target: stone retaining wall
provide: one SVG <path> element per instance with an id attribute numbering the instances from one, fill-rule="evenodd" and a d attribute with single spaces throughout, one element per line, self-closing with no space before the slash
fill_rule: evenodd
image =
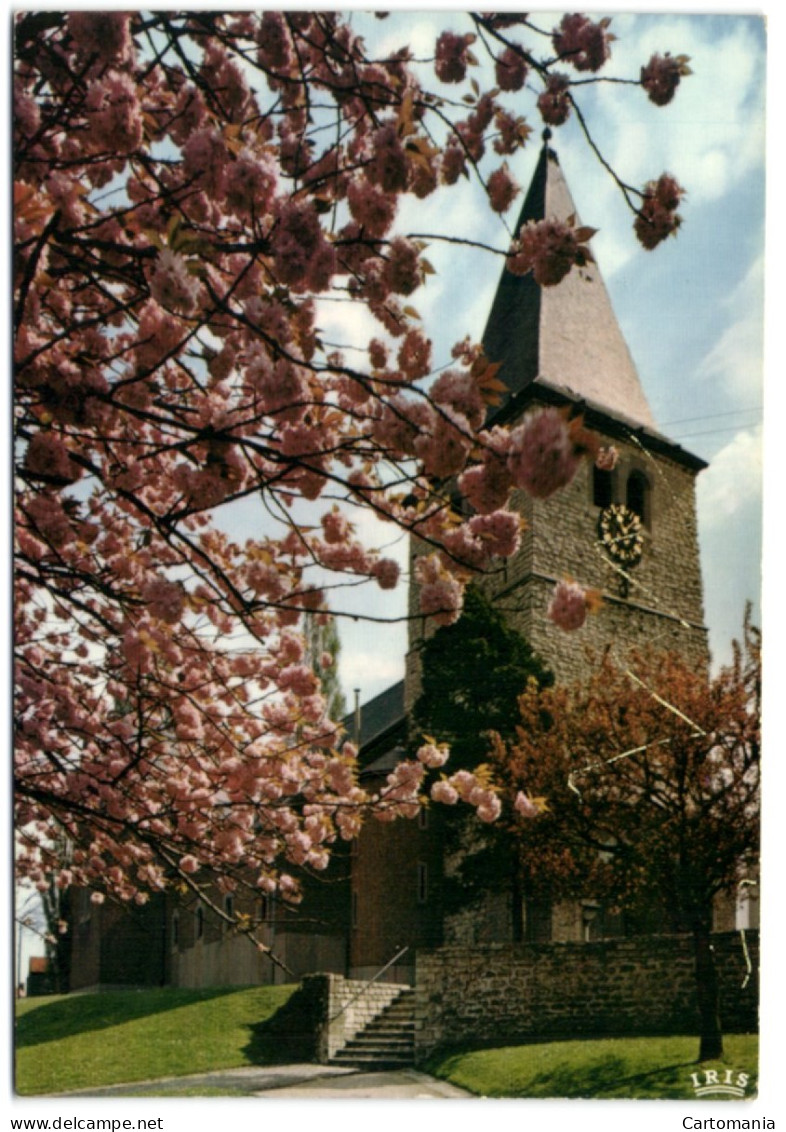
<path id="1" fill-rule="evenodd" d="M 680 935 L 604 941 L 595 943 L 499 944 L 469 947 L 450 947 L 418 952 L 416 982 L 416 1050 L 419 1060 L 436 1048 L 470 1041 L 479 1045 L 511 1040 L 519 1041 L 607 1035 L 637 1035 L 663 1033 L 696 1033 L 698 1024 L 692 938 Z M 756 1031 L 758 1022 L 758 932 L 747 931 L 745 939 L 753 970 L 744 989 L 747 966 L 740 932 L 730 932 L 713 936 L 721 987 L 721 1016 L 724 1029 L 730 1032 Z"/>

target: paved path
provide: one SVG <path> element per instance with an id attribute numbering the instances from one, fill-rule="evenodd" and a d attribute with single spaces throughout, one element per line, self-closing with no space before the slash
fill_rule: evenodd
<path id="1" fill-rule="evenodd" d="M 309 1064 L 266 1067 L 245 1067 L 183 1077 L 176 1077 L 72 1092 L 66 1095 L 100 1097 L 127 1096 L 237 1095 L 276 1098 L 371 1098 L 386 1099 L 409 1098 L 467 1098 L 472 1095 L 457 1087 L 413 1069 L 367 1072 L 351 1068 Z"/>

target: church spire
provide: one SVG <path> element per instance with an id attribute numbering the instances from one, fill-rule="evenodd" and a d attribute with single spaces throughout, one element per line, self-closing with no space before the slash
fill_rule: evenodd
<path id="1" fill-rule="evenodd" d="M 534 393 L 538 387 L 550 387 L 577 401 L 584 402 L 629 425 L 654 429 L 655 424 L 634 364 L 618 324 L 597 265 L 590 264 L 580 270 L 575 268 L 556 286 L 540 288 L 530 273 L 522 277 L 503 270 L 483 338 L 485 354 L 493 362 L 503 362 L 499 376 L 511 392 L 499 413 L 504 416 L 513 410 L 519 394 Z M 531 220 L 564 219 L 578 215 L 555 151 L 548 146 L 550 131 L 546 130 L 539 160 L 515 230 Z"/>

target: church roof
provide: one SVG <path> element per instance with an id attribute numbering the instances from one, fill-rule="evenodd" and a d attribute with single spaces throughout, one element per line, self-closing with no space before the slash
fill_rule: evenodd
<path id="1" fill-rule="evenodd" d="M 384 749 L 387 742 L 392 746 L 406 722 L 404 700 L 405 682 L 402 680 L 379 694 L 363 705 L 360 710 L 360 735 L 355 737 L 355 712 L 347 714 L 343 723 L 349 737 L 356 741 L 361 755 L 361 760 Z"/>
<path id="2" fill-rule="evenodd" d="M 484 351 L 491 362 L 503 362 L 498 375 L 511 392 L 495 415 L 500 420 L 517 410 L 514 404 L 544 385 L 565 395 L 572 401 L 586 402 L 629 426 L 654 430 L 656 425 L 597 265 L 591 264 L 579 271 L 575 267 L 558 285 L 540 288 L 531 273 L 521 276 L 503 270 L 483 338 Z M 579 218 L 557 156 L 545 142 L 515 230 L 531 220 Z"/>

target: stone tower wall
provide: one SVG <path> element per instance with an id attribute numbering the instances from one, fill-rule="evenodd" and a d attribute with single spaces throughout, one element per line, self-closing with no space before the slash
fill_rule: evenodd
<path id="1" fill-rule="evenodd" d="M 695 495 L 695 472 L 665 455 L 646 452 L 639 444 L 614 441 L 621 455 L 613 476 L 615 502 L 624 502 L 627 477 L 632 470 L 644 473 L 649 484 L 643 557 L 630 572 L 627 597 L 621 594 L 621 576 L 598 541 L 597 526 L 601 508 L 593 503 L 593 467 L 584 460 L 571 484 L 547 500 L 534 500 L 522 492 L 515 492 L 512 503 L 528 523 L 519 553 L 479 582 L 508 619 L 552 669 L 560 683 L 585 680 L 598 658 L 611 646 L 617 663 L 626 663 L 631 652 L 638 649 L 678 651 L 696 665 L 707 665 L 708 657 L 704 620 Z M 567 577 L 602 592 L 603 606 L 575 633 L 558 629 L 547 617 L 548 604 L 556 582 Z M 434 628 L 416 616 L 418 608 L 417 585 L 410 586 L 410 649 L 407 661 L 406 709 L 410 709 L 420 691 L 417 641 Z"/>

